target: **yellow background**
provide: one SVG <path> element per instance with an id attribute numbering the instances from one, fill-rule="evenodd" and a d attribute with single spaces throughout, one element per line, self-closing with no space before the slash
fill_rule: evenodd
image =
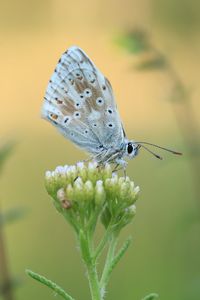
<path id="1" fill-rule="evenodd" d="M 161 71 L 138 72 L 134 68 L 137 58 L 119 49 L 113 41 L 122 31 L 139 26 L 148 31 L 155 46 L 169 58 L 186 86 L 192 91 L 191 103 L 196 118 L 199 123 L 200 95 L 199 85 L 200 17 L 200 6 L 197 1 L 173 1 L 155 0 L 81 1 L 53 0 L 49 1 L 1 0 L 0 5 L 0 134 L 2 141 L 13 140 L 17 142 L 14 152 L 7 163 L 0 184 L 1 197 L 4 210 L 14 207 L 27 207 L 28 213 L 25 218 L 8 226 L 5 232 L 12 276 L 20 276 L 23 282 L 16 292 L 16 300 L 35 299 L 54 299 L 54 295 L 46 288 L 26 277 L 23 270 L 30 268 L 54 280 L 70 292 L 77 299 L 89 299 L 86 277 L 71 229 L 56 212 L 44 188 L 44 172 L 63 164 L 72 164 L 86 157 L 84 153 L 62 137 L 51 125 L 40 118 L 40 112 L 44 94 L 48 81 L 61 54 L 72 45 L 80 45 L 112 83 L 121 117 L 129 137 L 136 140 L 144 140 L 171 147 L 184 152 L 184 157 L 175 157 L 163 152 L 164 161 L 156 160 L 147 153 L 143 152 L 134 160 L 129 162 L 128 173 L 141 189 L 141 195 L 137 205 L 137 214 L 133 223 L 123 231 L 122 239 L 131 234 L 135 238 L 132 246 L 113 274 L 106 299 L 140 299 L 149 292 L 158 292 L 162 300 L 200 300 L 200 258 L 199 221 L 193 217 L 199 206 L 200 199 L 195 198 L 193 183 L 187 151 L 174 114 L 172 104 L 167 100 L 170 89 L 169 78 Z"/>

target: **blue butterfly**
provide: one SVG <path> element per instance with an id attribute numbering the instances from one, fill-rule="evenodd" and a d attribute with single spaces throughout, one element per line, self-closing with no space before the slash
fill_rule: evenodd
<path id="1" fill-rule="evenodd" d="M 42 111 L 42 116 L 56 126 L 59 131 L 68 139 L 78 146 L 92 155 L 93 160 L 100 164 L 111 163 L 119 165 L 125 169 L 127 164 L 125 158 L 132 159 L 137 155 L 141 147 L 152 153 L 156 158 L 163 159 L 145 146 L 148 145 L 153 146 L 168 151 L 174 154 L 181 154 L 181 153 L 152 144 L 152 143 L 131 141 L 127 138 L 118 112 L 111 85 L 107 78 L 100 72 L 86 54 L 80 48 L 73 46 L 66 51 L 61 57 L 48 84 L 44 100 Z"/>

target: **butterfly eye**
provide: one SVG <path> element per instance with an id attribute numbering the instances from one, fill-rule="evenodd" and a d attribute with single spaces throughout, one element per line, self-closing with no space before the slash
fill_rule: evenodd
<path id="1" fill-rule="evenodd" d="M 74 117 L 77 119 L 81 117 L 81 113 L 77 111 L 74 112 Z"/>
<path id="2" fill-rule="evenodd" d="M 90 89 L 85 89 L 84 93 L 86 97 L 91 97 L 92 93 Z"/>
<path id="3" fill-rule="evenodd" d="M 133 152 L 133 148 L 132 143 L 128 143 L 127 148 L 127 153 L 130 154 Z"/>
<path id="4" fill-rule="evenodd" d="M 104 103 L 104 99 L 100 97 L 96 99 L 96 101 L 97 105 L 102 106 Z"/>

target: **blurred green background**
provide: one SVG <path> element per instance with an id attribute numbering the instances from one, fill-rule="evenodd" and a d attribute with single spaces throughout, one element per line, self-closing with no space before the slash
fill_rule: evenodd
<path id="1" fill-rule="evenodd" d="M 200 97 L 199 83 L 200 19 L 200 3 L 194 0 L 169 0 L 131 0 L 106 1 L 28 0 L 0 0 L 0 30 L 1 102 L 0 135 L 3 140 L 14 140 L 18 142 L 5 168 L 0 181 L 0 196 L 4 210 L 18 206 L 27 208 L 29 212 L 24 219 L 6 227 L 5 231 L 10 268 L 13 275 L 21 276 L 23 283 L 15 292 L 16 300 L 35 299 L 54 299 L 54 295 L 46 288 L 26 277 L 24 270 L 28 268 L 47 276 L 62 286 L 78 299 L 89 299 L 88 288 L 84 269 L 81 263 L 72 231 L 62 218 L 56 212 L 44 188 L 44 171 L 54 169 L 57 165 L 72 164 L 86 157 L 84 153 L 62 137 L 51 125 L 40 118 L 40 112 L 45 88 L 60 55 L 71 45 L 77 45 L 84 49 L 100 69 L 111 81 L 116 97 L 120 114 L 129 137 L 138 140 L 144 140 L 171 147 L 184 152 L 184 157 L 174 157 L 164 152 L 165 161 L 160 161 L 143 152 L 134 160 L 129 163 L 127 172 L 141 189 L 141 195 L 137 205 L 137 215 L 133 224 L 124 230 L 122 239 L 131 233 L 134 239 L 132 246 L 112 276 L 107 299 L 141 299 L 146 293 L 157 292 L 162 300 L 200 300 L 200 216 L 200 198 L 195 194 L 191 167 L 185 144 L 177 124 L 171 104 L 167 99 L 170 88 L 169 78 L 161 71 L 137 72 L 133 67 L 137 58 L 122 51 L 113 43 L 113 39 L 121 32 L 139 26 L 149 32 L 156 47 L 169 58 L 180 77 L 192 91 L 191 104 L 195 112 L 194 114 L 199 123 Z"/>

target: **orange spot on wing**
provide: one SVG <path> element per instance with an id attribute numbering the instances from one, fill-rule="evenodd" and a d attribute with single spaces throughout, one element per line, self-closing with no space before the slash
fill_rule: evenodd
<path id="1" fill-rule="evenodd" d="M 52 114 L 50 115 L 53 120 L 57 120 L 58 119 L 58 115 L 54 114 Z"/>

